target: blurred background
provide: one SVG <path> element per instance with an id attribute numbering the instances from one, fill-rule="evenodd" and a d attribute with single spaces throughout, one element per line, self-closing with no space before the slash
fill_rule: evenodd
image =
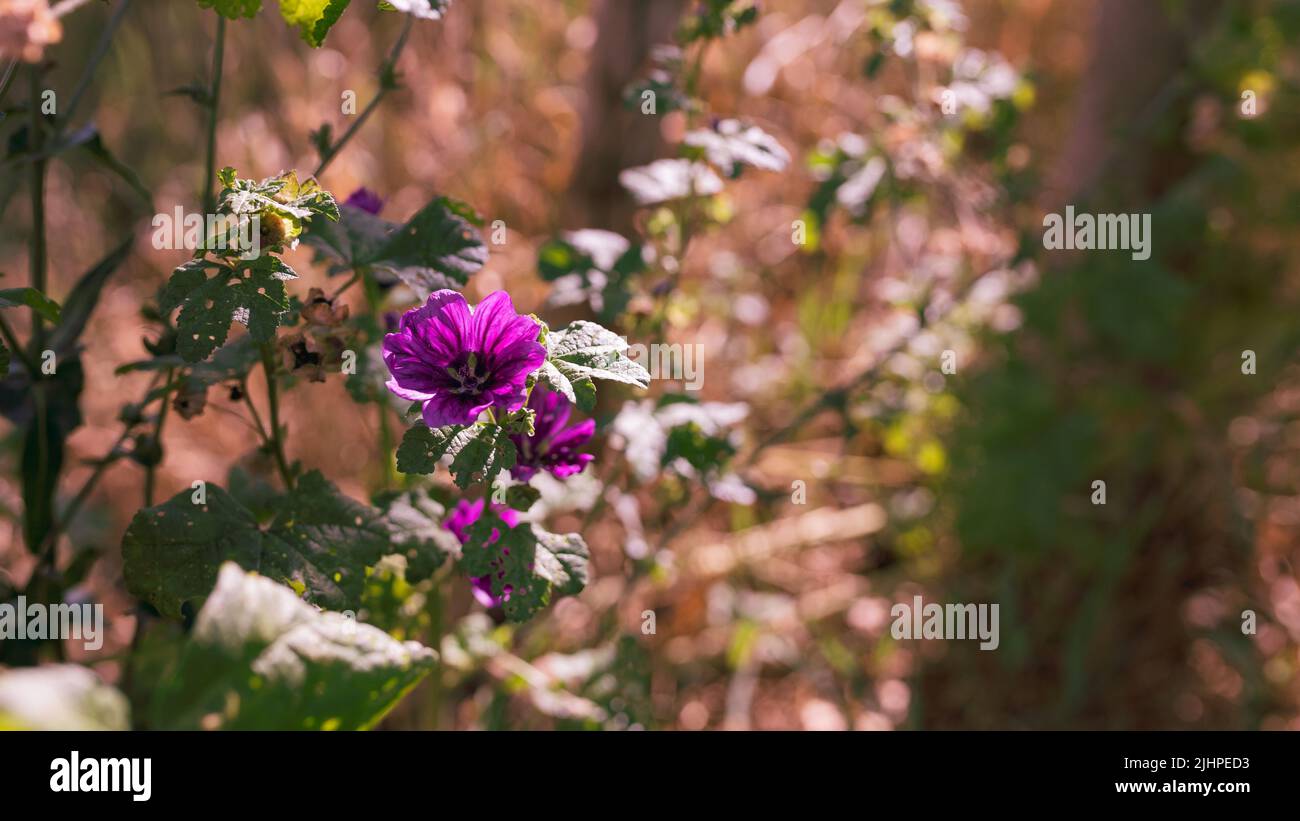
<path id="1" fill-rule="evenodd" d="M 1300 379 L 1298 150 L 1300 2 L 1120 0 L 763 0 L 757 21 L 702 52 L 696 90 L 711 115 L 757 122 L 793 157 L 783 172 L 747 173 L 725 186 L 714 223 L 691 240 L 671 293 L 658 295 L 660 341 L 704 345 L 703 401 L 729 451 L 723 490 L 682 475 L 607 471 L 633 452 L 636 422 L 619 397 L 603 400 L 588 498 L 553 513 L 560 529 L 582 530 L 592 550 L 592 583 L 525 625 L 498 624 L 455 579 L 433 640 L 419 591 L 393 601 L 395 632 L 440 646 L 445 663 L 384 721 L 382 728 L 831 729 L 959 728 L 1300 728 Z M 384 198 L 384 217 L 401 221 L 438 193 L 464 200 L 507 232 L 465 291 L 471 302 L 505 287 L 521 311 L 571 318 L 585 309 L 553 304 L 552 285 L 538 275 L 538 250 L 559 233 L 586 228 L 645 233 L 648 216 L 619 184 L 619 171 L 674 155 L 688 127 L 682 111 L 649 118 L 624 100 L 695 5 L 684 0 L 460 0 L 438 22 L 417 24 L 398 63 L 401 83 L 320 179 L 339 199 L 364 186 Z M 72 434 L 63 491 L 73 494 L 120 433 L 119 408 L 145 391 L 149 375 L 114 370 L 145 355 L 142 310 L 179 260 L 149 243 L 153 213 L 200 209 L 206 123 L 181 88 L 205 84 L 216 16 L 189 2 L 139 0 L 125 16 L 79 112 L 153 201 L 87 152 L 49 165 L 47 200 L 51 294 L 63 296 L 80 274 L 125 237 L 136 238 L 130 258 L 107 286 L 84 336 L 83 424 Z M 377 91 L 376 70 L 402 30 L 401 18 L 355 3 L 316 50 L 269 12 L 228 25 L 216 161 L 254 179 L 317 166 L 309 134 L 325 123 L 347 128 L 339 100 L 350 89 L 363 106 Z M 284 400 L 289 454 L 362 499 L 385 474 L 374 406 L 354 404 L 341 380 L 298 384 Z M 138 619 L 121 580 L 120 537 L 142 501 L 143 470 L 125 459 L 106 471 L 60 551 L 95 551 L 84 594 L 108 605 L 109 642 L 86 663 L 116 683 Z M 262 471 L 249 430 L 220 409 L 239 406 L 214 389 L 202 414 L 166 424 L 157 499 L 240 468 Z M 1042 216 L 1064 208 L 1153 215 L 1153 254 L 1044 252 Z M 889 634 L 893 603 L 998 602 L 1002 645 L 985 653 L 972 641 L 898 641 Z M 2 421 L 8 467 L 0 481 L 0 578 L 21 589 L 37 561 L 22 546 L 19 444 Z M 0 163 L 0 266 L 6 287 L 25 283 L 30 218 L 20 174 Z M 113 8 L 94 2 L 66 19 L 49 85 L 69 90 Z M 305 245 L 289 257 L 308 287 L 328 280 Z M 1094 481 L 1106 482 L 1106 504 L 1093 504 Z M 656 380 L 651 398 L 682 389 Z M 813 238 L 791 243 L 799 219 Z"/>

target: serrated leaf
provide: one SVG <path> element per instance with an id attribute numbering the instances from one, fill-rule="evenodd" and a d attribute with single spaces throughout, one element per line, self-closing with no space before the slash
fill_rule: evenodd
<path id="1" fill-rule="evenodd" d="M 458 487 L 466 488 L 475 481 L 484 481 L 490 484 L 500 472 L 515 465 L 517 454 L 506 430 L 498 425 L 480 424 L 469 426 L 449 426 L 431 429 L 420 422 L 407 430 L 397 450 L 397 465 L 400 472 L 408 474 L 433 474 L 443 456 L 452 456 L 450 470 Z"/>
<path id="2" fill-rule="evenodd" d="M 457 486 L 463 489 L 478 480 L 491 485 L 500 471 L 510 469 L 516 464 L 517 456 L 515 446 L 504 428 L 494 425 L 476 425 L 459 433 L 449 450 L 456 455 L 450 467 Z"/>
<path id="3" fill-rule="evenodd" d="M 265 255 L 249 262 L 240 262 L 236 268 L 193 260 L 175 269 L 160 298 L 160 307 L 166 314 L 178 303 L 181 307 L 177 320 L 177 351 L 188 362 L 200 362 L 225 343 L 232 322 L 239 321 L 247 325 L 254 340 L 266 343 L 274 338 L 276 328 L 282 323 L 291 306 L 284 282 L 297 278 L 297 274 L 277 257 Z M 217 271 L 210 278 L 206 274 L 207 267 Z"/>
<path id="4" fill-rule="evenodd" d="M 626 357 L 627 343 L 625 339 L 595 323 L 580 320 L 572 323 L 565 329 L 550 333 L 547 338 L 548 360 L 558 373 L 570 382 L 576 395 L 579 381 L 601 379 L 622 382 L 644 388 L 649 386 L 650 376 L 644 368 Z M 541 374 L 549 383 L 556 377 L 544 367 Z"/>
<path id="5" fill-rule="evenodd" d="M 198 6 L 213 9 L 223 16 L 229 19 L 237 19 L 241 17 L 250 18 L 254 17 L 261 7 L 263 0 L 198 0 Z"/>
<path id="6" fill-rule="evenodd" d="M 197 505 L 192 502 L 193 491 L 186 490 L 161 505 L 138 511 L 123 539 L 124 574 L 129 591 L 170 617 L 182 617 L 185 606 L 196 607 L 212 589 L 219 565 L 228 560 L 300 589 L 309 601 L 331 609 L 357 609 L 366 570 L 390 550 L 390 526 L 379 511 L 345 497 L 316 470 L 302 476 L 296 488 L 279 501 L 276 517 L 267 528 L 260 528 L 253 514 L 223 489 L 208 483 L 205 504 Z"/>
<path id="7" fill-rule="evenodd" d="M 510 621 L 525 622 L 557 596 L 576 595 L 588 582 L 589 549 L 579 534 L 554 535 L 535 525 L 526 522 L 510 529 L 495 513 L 484 513 L 470 530 L 468 539 L 462 550 L 462 568 L 468 576 L 489 578 L 494 596 L 503 599 L 502 608 Z M 496 541 L 492 541 L 493 532 L 500 534 Z"/>
<path id="8" fill-rule="evenodd" d="M 460 545 L 455 535 L 444 527 L 443 521 L 446 511 L 442 505 L 421 491 L 411 490 L 394 496 L 385 506 L 385 516 L 390 526 L 394 553 L 404 556 L 406 560 L 405 581 L 413 583 L 429 578 L 448 555 L 459 555 Z"/>
<path id="9" fill-rule="evenodd" d="M 215 588 L 198 616 L 192 637 L 174 669 L 164 678 L 150 706 L 151 726 L 164 729 L 279 729 L 352 730 L 372 727 L 428 673 L 436 661 L 433 651 L 414 642 L 400 642 L 379 629 L 339 613 L 316 611 L 283 586 L 227 562 L 221 567 Z"/>
<path id="10" fill-rule="evenodd" d="M 572 404 L 577 404 L 577 398 L 573 384 L 570 379 L 557 368 L 550 360 L 544 362 L 538 373 L 539 379 L 555 391 L 561 394 Z"/>
<path id="11" fill-rule="evenodd" d="M 336 222 L 323 222 L 309 226 L 303 240 L 317 252 L 317 259 L 327 258 L 335 261 L 330 270 L 331 275 L 348 272 L 369 265 L 369 261 L 379 259 L 381 250 L 398 225 L 362 209 L 345 203 L 340 208 L 340 219 Z"/>
<path id="12" fill-rule="evenodd" d="M 455 438 L 464 428 L 460 426 L 447 426 L 431 430 L 427 425 L 417 424 L 407 430 L 397 450 L 397 469 L 404 474 L 432 474 L 443 455 L 447 453 Z"/>
<path id="13" fill-rule="evenodd" d="M 282 16 L 288 24 L 297 26 L 304 40 L 313 47 L 319 47 L 330 29 L 337 21 L 351 0 L 280 0 L 280 10 Z"/>
<path id="14" fill-rule="evenodd" d="M 628 341 L 613 332 L 593 322 L 578 320 L 561 330 L 553 332 L 548 336 L 548 349 L 551 357 L 563 359 L 594 356 L 627 351 Z"/>
<path id="15" fill-rule="evenodd" d="M 514 510 L 526 512 L 537 502 L 541 495 L 538 489 L 529 485 L 512 485 L 506 491 L 505 497 L 507 506 Z"/>
<path id="16" fill-rule="evenodd" d="M 29 307 L 49 322 L 58 323 L 60 316 L 60 308 L 57 302 L 49 298 L 35 288 L 26 287 L 7 289 L 0 289 L 0 308 Z"/>
<path id="17" fill-rule="evenodd" d="M 487 262 L 488 251 L 474 223 L 472 210 L 459 201 L 439 196 L 401 226 L 353 207 L 344 206 L 340 225 L 322 223 L 311 226 L 306 238 L 317 250 L 340 260 L 342 270 L 366 268 L 398 278 L 417 291 L 422 300 L 432 291 L 445 288 L 462 289 L 470 277 Z"/>

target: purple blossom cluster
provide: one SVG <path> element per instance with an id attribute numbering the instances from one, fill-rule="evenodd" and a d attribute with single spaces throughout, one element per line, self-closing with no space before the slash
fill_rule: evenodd
<path id="1" fill-rule="evenodd" d="M 423 420 L 430 428 L 473 424 L 486 412 L 495 422 L 526 407 L 534 412 L 533 434 L 514 433 L 510 435 L 518 456 L 511 472 L 514 478 L 525 483 L 543 469 L 561 480 L 581 472 L 595 457 L 579 451 L 594 435 L 594 419 L 568 425 L 573 408 L 565 397 L 537 383 L 528 388 L 528 378 L 544 364 L 547 349 L 539 341 L 541 326 L 532 317 L 519 314 L 505 291 L 493 292 L 472 308 L 459 292 L 442 290 L 432 293 L 423 306 L 406 312 L 383 341 L 383 358 L 392 378 L 386 384 L 391 393 L 405 400 L 420 403 Z M 473 524 L 484 514 L 484 500 L 461 501 L 444 525 L 464 543 Z M 508 586 L 500 598 L 493 595 L 490 576 L 471 579 L 477 600 L 492 607 L 509 598 Z M 493 506 L 505 526 L 514 527 L 519 523 L 514 511 Z M 500 534 L 494 529 L 489 545 L 498 541 Z"/>

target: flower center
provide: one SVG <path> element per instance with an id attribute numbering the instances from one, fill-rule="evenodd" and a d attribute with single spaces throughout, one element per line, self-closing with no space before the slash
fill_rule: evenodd
<path id="1" fill-rule="evenodd" d="M 471 351 L 462 359 L 458 358 L 452 365 L 446 367 L 446 371 L 459 386 L 450 390 L 455 394 L 470 394 L 479 392 L 483 384 L 487 382 L 489 376 L 485 365 L 479 362 L 478 355 Z"/>

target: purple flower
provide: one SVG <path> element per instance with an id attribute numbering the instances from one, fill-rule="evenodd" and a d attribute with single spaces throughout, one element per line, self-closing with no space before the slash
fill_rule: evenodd
<path id="1" fill-rule="evenodd" d="M 535 386 L 527 404 L 535 412 L 534 436 L 511 435 L 517 451 L 517 463 L 510 471 L 516 479 L 527 482 L 541 469 L 549 470 L 555 477 L 562 479 L 581 472 L 594 458 L 591 454 L 578 453 L 576 449 L 590 441 L 595 429 L 595 421 L 590 419 L 568 428 L 564 428 L 573 407 L 564 396 L 546 389 L 539 384 Z"/>
<path id="2" fill-rule="evenodd" d="M 468 539 L 469 531 L 482 515 L 484 508 L 484 500 L 480 499 L 471 503 L 463 499 L 458 501 L 456 508 L 444 522 L 444 528 L 452 532 L 463 545 Z M 490 575 L 482 577 L 471 577 L 472 591 L 476 599 L 486 607 L 497 607 L 510 597 L 511 585 L 503 586 L 503 596 L 497 597 L 492 592 L 492 583 Z M 503 506 L 494 505 L 493 510 L 506 525 L 512 528 L 518 524 L 517 514 L 512 510 Z M 487 544 L 493 544 L 500 539 L 500 531 L 494 528 Z M 500 568 L 501 558 L 489 560 L 493 568 Z M 504 576 L 504 570 L 498 570 L 497 574 L 499 578 Z"/>
<path id="3" fill-rule="evenodd" d="M 462 295 L 449 289 L 432 293 L 424 306 L 404 313 L 397 332 L 386 335 L 383 344 L 383 359 L 393 377 L 386 386 L 400 398 L 422 403 L 424 422 L 431 427 L 472 424 L 484 410 L 491 408 L 510 413 L 524 406 L 526 377 L 543 364 L 547 350 L 537 341 L 541 327 L 531 317 L 518 315 L 506 291 L 492 292 L 472 310 Z"/>
<path id="4" fill-rule="evenodd" d="M 384 200 L 376 193 L 362 186 L 355 191 L 345 200 L 344 204 L 377 216 L 381 211 L 384 205 Z"/>

